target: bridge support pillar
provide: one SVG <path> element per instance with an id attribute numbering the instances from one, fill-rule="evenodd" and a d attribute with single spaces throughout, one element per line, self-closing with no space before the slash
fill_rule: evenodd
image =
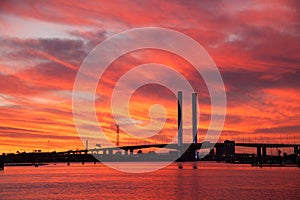
<path id="1" fill-rule="evenodd" d="M 103 155 L 106 155 L 106 150 L 103 150 Z"/>
<path id="2" fill-rule="evenodd" d="M 130 149 L 130 155 L 133 155 L 133 149 Z"/>
<path id="3" fill-rule="evenodd" d="M 109 155 L 113 155 L 113 150 L 110 149 L 109 151 Z"/>
<path id="4" fill-rule="evenodd" d="M 2 159 L 0 155 L 0 170 L 4 170 L 4 158 Z"/>
<path id="5" fill-rule="evenodd" d="M 266 147 L 264 147 L 266 146 L 262 147 L 262 153 L 265 158 L 266 154 Z"/>
<path id="6" fill-rule="evenodd" d="M 215 154 L 214 148 L 210 148 L 209 156 L 210 155 L 212 158 Z"/>
<path id="7" fill-rule="evenodd" d="M 297 155 L 299 151 L 299 147 L 298 146 L 294 146 L 294 154 Z"/>
<path id="8" fill-rule="evenodd" d="M 128 150 L 125 150 L 125 155 L 128 155 Z"/>
<path id="9" fill-rule="evenodd" d="M 257 157 L 260 157 L 261 155 L 261 146 L 258 146 L 257 149 Z"/>

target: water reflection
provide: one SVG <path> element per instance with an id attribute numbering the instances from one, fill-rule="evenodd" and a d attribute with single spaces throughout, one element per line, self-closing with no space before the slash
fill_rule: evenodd
<path id="1" fill-rule="evenodd" d="M 297 168 L 258 168 L 247 165 L 237 165 L 214 163 L 197 163 L 197 169 L 194 169 L 194 163 L 183 162 L 183 169 L 178 169 L 178 163 L 174 163 L 165 168 L 158 171 L 147 173 L 126 173 L 111 169 L 99 163 L 96 164 L 92 163 L 79 164 L 70 163 L 70 167 L 65 163 L 61 164 L 35 167 L 6 167 L 4 171 L 0 172 L 0 199 L 111 199 L 247 199 L 251 198 L 256 199 L 297 199 L 300 195 L 300 189 L 299 180 L 300 170 Z M 152 163 L 144 163 L 145 168 Z M 127 163 L 129 165 L 135 166 L 135 163 Z"/>

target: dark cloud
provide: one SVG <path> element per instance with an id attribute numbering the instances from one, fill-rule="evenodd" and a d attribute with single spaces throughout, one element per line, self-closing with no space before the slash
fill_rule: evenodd
<path id="1" fill-rule="evenodd" d="M 19 73 L 20 77 L 27 77 L 27 79 L 37 85 L 48 87 L 48 89 L 72 89 L 74 80 L 77 72 L 71 69 L 63 67 L 61 64 L 52 62 L 45 62 L 40 64 L 39 64 L 32 68 L 23 71 L 23 72 Z"/>
<path id="2" fill-rule="evenodd" d="M 282 126 L 267 128 L 256 129 L 255 132 L 258 133 L 300 133 L 300 125 L 296 125 L 292 126 Z"/>
<path id="3" fill-rule="evenodd" d="M 300 70 L 296 70 L 289 72 L 281 72 L 280 70 L 260 71 L 254 71 L 243 69 L 245 70 L 222 70 L 221 72 L 224 83 L 227 90 L 227 95 L 229 104 L 232 100 L 235 104 L 237 102 L 242 103 L 248 101 L 252 98 L 255 98 L 256 101 L 260 99 L 258 94 L 262 92 L 262 90 L 275 88 L 282 89 L 288 89 L 286 88 L 292 89 L 299 90 L 300 84 Z"/>
<path id="4" fill-rule="evenodd" d="M 0 38 L 1 48 L 3 49 L 7 49 L 7 53 L 3 55 L 3 58 L 11 59 L 18 59 L 22 60 L 23 58 L 40 59 L 44 60 L 48 58 L 38 56 L 35 52 L 41 52 L 46 53 L 52 56 L 65 62 L 69 62 L 79 66 L 80 64 L 87 54 L 85 45 L 83 41 L 79 39 L 70 39 L 48 38 L 30 39 L 8 38 Z M 10 49 L 15 49 L 11 53 Z"/>
<path id="5" fill-rule="evenodd" d="M 264 88 L 292 88 L 297 89 L 300 85 L 300 79 L 298 78 L 300 75 L 300 70 L 295 70 L 291 72 L 282 72 L 278 70 L 272 70 L 263 72 L 247 70 L 229 70 L 225 71 L 221 71 L 222 76 L 226 86 L 227 84 L 231 88 L 248 91 L 256 89 L 258 90 Z"/>

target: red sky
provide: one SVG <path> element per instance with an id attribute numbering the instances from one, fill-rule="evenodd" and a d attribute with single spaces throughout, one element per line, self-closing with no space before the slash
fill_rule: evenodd
<path id="1" fill-rule="evenodd" d="M 50 0 L 46 1 L 5 1 L 0 1 L 0 148 L 0 152 L 30 151 L 34 149 L 55 150 L 81 149 L 83 146 L 76 130 L 72 112 L 72 93 L 74 81 L 81 62 L 96 45 L 110 36 L 129 29 L 153 26 L 172 29 L 182 32 L 195 40 L 205 48 L 220 70 L 225 86 L 227 98 L 227 114 L 220 140 L 233 139 L 240 141 L 286 143 L 300 142 L 300 94 L 299 90 L 300 82 L 300 44 L 299 1 L 145 1 L 83 1 L 79 2 Z M 199 104 L 201 111 L 199 129 L 199 139 L 203 138 L 210 121 L 211 108 L 207 89 L 201 78 L 196 76 L 192 66 L 180 57 L 166 52 L 151 50 L 141 50 L 124 55 L 112 64 L 102 77 L 96 92 L 105 94 L 96 104 L 98 120 L 106 135 L 115 143 L 115 126 L 111 114 L 109 98 L 114 84 L 127 70 L 144 63 L 155 62 L 170 66 L 182 74 L 195 88 L 199 97 Z M 155 85 L 141 87 L 133 94 L 130 104 L 130 111 L 132 118 L 139 123 L 145 124 L 149 123 L 148 109 L 151 105 L 159 103 L 165 106 L 168 119 L 162 131 L 157 136 L 150 138 L 148 142 L 159 140 L 167 142 L 176 135 L 177 124 L 176 115 L 176 98 L 168 89 Z M 133 139 L 121 132 L 121 144 L 136 143 L 138 139 Z"/>

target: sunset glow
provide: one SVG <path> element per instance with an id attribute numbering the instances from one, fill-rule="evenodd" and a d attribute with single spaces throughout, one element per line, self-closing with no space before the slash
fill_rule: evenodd
<path id="1" fill-rule="evenodd" d="M 31 151 L 38 148 L 44 151 L 59 151 L 85 148 L 80 139 L 75 126 L 72 110 L 72 91 L 77 72 L 82 62 L 96 45 L 113 35 L 133 28 L 152 27 L 162 27 L 182 32 L 200 43 L 215 62 L 223 78 L 227 99 L 227 114 L 220 140 L 233 139 L 237 141 L 285 143 L 300 143 L 300 137 L 300 87 L 300 44 L 299 3 L 295 1 L 208 1 L 204 4 L 200 1 L 120 1 L 103 1 L 99 4 L 95 1 L 44 1 L 0 1 L 0 152 Z M 95 103 L 99 124 L 112 143 L 116 144 L 116 125 L 111 113 L 111 96 L 116 82 L 129 70 L 146 63 L 157 63 L 169 66 L 184 76 L 191 84 L 198 95 L 200 114 L 200 122 L 198 126 L 199 140 L 203 140 L 210 123 L 211 109 L 210 98 L 207 87 L 192 65 L 180 56 L 160 50 L 147 49 L 128 53 L 120 57 L 112 63 L 100 79 L 96 94 L 97 98 Z M 129 111 L 133 120 L 121 123 L 120 144 L 123 145 L 150 142 L 170 142 L 177 133 L 177 105 L 176 96 L 167 88 L 152 83 L 139 88 L 132 96 Z M 138 139 L 122 132 L 122 127 L 129 123 L 137 123 L 144 126 L 150 123 L 149 108 L 155 104 L 161 104 L 165 107 L 167 120 L 159 134 L 146 139 Z M 187 133 L 186 141 L 191 141 L 191 134 Z M 137 78 L 151 75 L 146 73 Z M 186 127 L 191 130 L 192 125 Z"/>

